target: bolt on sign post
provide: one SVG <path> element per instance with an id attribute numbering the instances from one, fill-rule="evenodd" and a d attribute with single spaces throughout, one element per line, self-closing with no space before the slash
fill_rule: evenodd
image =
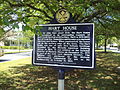
<path id="1" fill-rule="evenodd" d="M 63 68 L 70 68 L 89 69 L 94 69 L 95 67 L 95 63 L 94 44 L 94 24 L 92 23 L 72 23 L 71 17 L 69 13 L 64 9 L 60 9 L 56 14 L 56 18 L 52 21 L 56 24 L 51 24 L 38 25 L 41 26 L 41 30 L 40 30 L 42 34 L 41 36 L 39 35 L 35 35 L 34 39 L 33 58 L 32 63 L 33 61 L 33 65 L 44 66 L 48 66 L 57 67 L 59 68 L 58 73 L 59 77 L 58 82 L 58 90 L 64 90 L 64 77 L 65 69 Z"/>

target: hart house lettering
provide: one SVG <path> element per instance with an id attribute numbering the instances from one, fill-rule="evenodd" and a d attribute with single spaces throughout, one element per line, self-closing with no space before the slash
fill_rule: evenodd
<path id="1" fill-rule="evenodd" d="M 48 26 L 48 30 L 77 30 L 77 26 L 65 26 L 61 27 L 59 26 L 51 27 L 53 26 L 49 27 Z"/>

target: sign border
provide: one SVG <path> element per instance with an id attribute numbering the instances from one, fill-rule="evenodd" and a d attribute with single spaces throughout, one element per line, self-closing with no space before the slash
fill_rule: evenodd
<path id="1" fill-rule="evenodd" d="M 87 66 L 76 66 L 72 65 L 74 66 L 70 65 L 66 65 L 52 64 L 47 64 L 39 63 L 35 63 L 35 52 L 36 48 L 35 45 L 36 41 L 35 38 L 35 34 L 34 36 L 34 40 L 33 44 L 34 42 L 33 46 L 34 44 L 33 48 L 32 59 L 32 64 L 38 66 L 48 66 L 57 67 L 70 68 L 77 68 L 81 69 L 79 68 L 83 69 L 81 68 L 86 69 L 91 69 L 95 68 L 95 55 L 94 51 L 95 53 L 94 48 L 95 48 L 94 45 L 95 47 L 94 42 L 94 23 L 75 23 L 71 24 L 41 24 L 37 26 L 56 26 L 60 25 L 58 26 L 67 25 L 93 25 L 93 40 L 92 44 L 93 42 L 92 49 L 92 66 L 91 67 Z"/>

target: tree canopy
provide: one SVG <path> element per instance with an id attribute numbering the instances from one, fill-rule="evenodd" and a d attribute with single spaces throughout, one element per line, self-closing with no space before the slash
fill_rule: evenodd
<path id="1" fill-rule="evenodd" d="M 43 24 L 51 21 L 54 17 L 55 12 L 59 9 L 61 8 L 65 8 L 66 9 L 71 13 L 73 17 L 76 22 L 93 22 L 97 24 L 101 24 L 104 28 L 105 27 L 107 26 L 103 24 L 106 22 L 107 24 L 107 22 L 111 24 L 112 23 L 114 22 L 115 23 L 119 21 L 120 19 L 119 13 L 120 13 L 119 7 L 120 5 L 120 1 L 118 0 L 1 0 L 0 3 L 0 14 L 1 12 L 0 19 L 0 25 L 4 26 L 8 26 L 14 28 L 19 27 L 18 24 L 20 22 L 24 23 L 23 24 L 23 30 L 34 29 L 34 25 L 39 24 Z"/>
<path id="2" fill-rule="evenodd" d="M 120 4 L 120 0 L 0 0 L 0 26 L 1 30 L 7 27 L 9 29 L 5 31 L 8 31 L 17 28 L 19 28 L 19 25 L 17 24 L 21 23 L 22 25 L 22 30 L 30 30 L 34 32 L 36 30 L 40 29 L 40 27 L 35 27 L 35 25 L 43 24 L 48 23 L 53 19 L 55 14 L 59 9 L 63 8 L 67 10 L 71 13 L 74 20 L 79 23 L 95 23 L 95 35 L 97 40 L 95 41 L 98 42 L 104 37 L 105 41 L 105 47 L 106 45 L 107 39 L 110 37 L 115 37 L 120 38 L 120 29 L 119 31 L 120 25 L 120 8 L 119 10 Z M 99 38 L 102 37 L 101 39 Z M 98 37 L 99 36 L 101 37 Z"/>

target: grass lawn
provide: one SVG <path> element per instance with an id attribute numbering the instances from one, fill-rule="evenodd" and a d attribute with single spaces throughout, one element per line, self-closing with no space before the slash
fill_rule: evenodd
<path id="1" fill-rule="evenodd" d="M 98 49 L 100 50 L 94 50 L 97 52 L 104 52 L 104 50 L 102 49 Z M 108 52 L 113 52 L 110 50 L 105 50 Z"/>
<path id="2" fill-rule="evenodd" d="M 85 70 L 77 69 L 66 71 L 65 78 L 65 90 L 81 90 L 81 88 L 84 90 L 120 90 L 120 72 L 115 69 L 119 66 L 120 66 L 120 53 L 111 53 L 113 52 L 104 53 L 100 51 L 97 51 L 96 56 L 96 69 L 92 70 Z M 35 66 L 31 65 L 31 61 L 29 57 L 25 59 L 12 61 L 8 63 L 0 64 L 0 69 L 2 69 L 0 73 L 0 88 L 2 88 L 2 90 L 42 90 L 57 90 L 57 79 L 58 75 L 57 70 L 49 67 L 37 66 Z M 4 71 L 6 72 L 1 72 Z M 8 70 L 9 69 L 11 70 Z M 18 74 L 20 75 L 17 75 Z"/>

